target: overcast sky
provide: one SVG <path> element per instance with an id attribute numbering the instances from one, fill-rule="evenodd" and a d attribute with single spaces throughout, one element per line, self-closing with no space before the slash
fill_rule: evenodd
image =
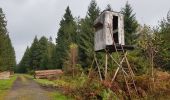
<path id="1" fill-rule="evenodd" d="M 7 27 L 14 47 L 16 52 L 16 56 L 17 62 L 19 62 L 23 55 L 27 46 L 30 46 L 36 34 L 39 37 L 44 35 L 48 37 L 52 36 L 54 41 L 57 34 L 57 31 L 59 27 L 59 23 L 64 13 L 67 6 L 70 6 L 72 13 L 75 17 L 79 16 L 82 18 L 86 15 L 88 6 L 91 0 L 0 0 L 0 6 L 3 10 L 6 15 L 7 21 L 8 21 L 8 25 Z M 146 24 L 152 26 L 157 25 L 159 20 L 166 17 L 168 10 L 170 10 L 170 0 L 128 0 L 131 5 L 133 8 L 136 15 L 137 20 L 142 24 Z M 102 10 L 108 5 L 106 4 L 111 4 L 112 7 L 114 11 L 120 11 L 120 10 L 125 4 L 127 0 L 96 0 L 101 10 Z"/>

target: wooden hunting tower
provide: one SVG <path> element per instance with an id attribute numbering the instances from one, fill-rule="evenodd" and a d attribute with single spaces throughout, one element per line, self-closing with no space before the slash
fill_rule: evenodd
<path id="1" fill-rule="evenodd" d="M 126 84 L 130 99 L 131 99 L 131 93 L 132 86 L 136 92 L 137 95 L 138 93 L 138 91 L 135 84 L 134 78 L 134 74 L 127 57 L 127 50 L 132 50 L 135 48 L 131 45 L 125 45 L 124 26 L 124 15 L 118 12 L 109 11 L 105 11 L 100 14 L 100 16 L 95 20 L 94 25 L 95 30 L 94 41 L 94 48 L 95 52 L 104 52 L 105 54 L 104 64 L 98 62 L 96 55 L 94 55 L 93 65 L 97 66 L 99 75 L 101 81 L 103 80 L 102 75 L 100 68 L 104 68 L 104 80 L 109 80 L 108 75 L 110 76 L 108 73 L 108 69 L 109 69 L 108 65 L 110 66 L 108 61 L 111 61 L 108 59 L 111 59 L 117 66 L 117 70 L 116 68 L 115 73 L 111 80 L 111 84 L 115 80 L 118 73 L 118 71 L 122 71 L 123 74 L 122 75 L 124 78 Z M 113 52 L 117 52 L 117 57 L 114 58 L 112 55 Z M 118 51 L 121 51 L 121 53 L 118 53 Z M 99 61 L 101 60 L 100 58 Z M 118 59 L 120 60 L 117 60 Z"/>
<path id="2" fill-rule="evenodd" d="M 94 25 L 95 30 L 94 43 L 95 46 L 94 47 L 95 51 L 102 51 L 106 49 L 109 49 L 109 51 L 113 51 L 113 48 L 112 48 L 115 43 L 116 46 L 125 45 L 124 34 L 124 15 L 118 12 L 108 11 L 103 11 L 97 19 L 95 20 Z"/>

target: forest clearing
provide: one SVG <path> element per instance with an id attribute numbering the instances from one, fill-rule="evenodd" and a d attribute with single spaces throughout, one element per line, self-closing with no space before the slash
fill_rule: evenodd
<path id="1" fill-rule="evenodd" d="M 139 3 L 139 1 L 122 1 L 124 5 L 122 6 L 115 4 L 106 4 L 108 5 L 101 4 L 101 0 L 90 0 L 84 17 L 80 16 L 84 10 L 80 11 L 76 9 L 78 16 L 73 16 L 73 7 L 71 4 L 65 7 L 61 16 L 60 13 L 61 9 L 57 9 L 57 13 L 52 14 L 52 7 L 54 1 L 45 2 L 36 1 L 41 5 L 48 5 L 46 9 L 45 8 L 42 16 L 38 8 L 35 10 L 30 7 L 37 7 L 35 1 L 21 2 L 25 4 L 29 4 L 28 9 L 23 7 L 23 12 L 21 11 L 20 6 L 15 8 L 19 11 L 26 14 L 18 19 L 11 20 L 10 14 L 14 14 L 13 12 L 9 13 L 11 9 L 5 1 L 4 2 L 0 1 L 0 100 L 169 100 L 170 98 L 170 13 L 169 6 L 164 6 L 164 9 L 160 7 L 156 8 L 163 12 L 166 8 L 166 15 L 160 14 L 165 17 L 156 16 L 160 19 L 154 19 L 154 14 L 147 14 L 146 11 L 143 12 L 144 6 L 135 12 L 137 8 L 134 3 Z M 147 23 L 142 23 L 138 15 L 144 19 L 143 16 L 149 16 L 151 20 L 155 20 L 159 22 L 152 26 Z M 54 37 L 51 33 L 45 34 L 35 34 L 36 32 L 51 32 L 52 29 L 46 29 L 51 27 L 51 22 L 55 22 L 56 27 L 53 29 L 56 33 Z M 33 12 L 38 10 L 39 15 L 34 16 L 29 12 Z M 18 20 L 26 21 L 26 16 L 31 18 L 24 24 Z M 31 40 L 27 32 L 34 33 Z M 43 19 L 38 24 L 37 20 L 42 18 Z M 18 36 L 24 36 L 24 38 L 18 38 Z M 120 10 L 115 9 L 118 5 Z M 18 22 L 12 25 L 12 23 L 16 21 Z M 21 35 L 16 35 L 18 31 Z M 56 15 L 61 17 L 54 18 Z M 98 2 L 102 8 L 99 8 Z M 27 25 L 31 25 L 24 29 Z M 56 24 L 55 20 L 57 20 L 57 26 Z M 22 50 L 22 57 L 20 54 Z M 27 40 L 26 44 L 23 43 Z M 10 10 L 7 10 L 8 6 Z M 20 29 L 14 29 L 18 27 Z M 18 57 L 20 55 L 20 60 Z"/>

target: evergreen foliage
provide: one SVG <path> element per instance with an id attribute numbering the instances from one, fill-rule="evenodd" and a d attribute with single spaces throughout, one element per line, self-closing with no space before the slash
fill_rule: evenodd
<path id="1" fill-rule="evenodd" d="M 55 59 L 56 55 L 56 45 L 52 42 L 52 38 L 50 37 L 47 43 L 48 43 L 47 46 L 47 55 L 46 53 L 47 59 L 47 65 L 45 65 L 49 68 L 47 69 L 53 69 L 58 68 L 56 62 L 56 57 Z"/>
<path id="2" fill-rule="evenodd" d="M 21 61 L 20 61 L 19 65 L 16 70 L 19 72 L 25 73 L 29 70 L 31 70 L 30 65 L 30 58 L 31 60 L 30 55 L 30 49 L 31 48 L 27 47 L 25 52 L 23 56 Z"/>
<path id="3" fill-rule="evenodd" d="M 42 36 L 39 40 L 37 39 L 39 38 L 35 37 L 33 42 L 30 48 L 28 46 L 17 68 L 17 72 L 24 73 L 33 71 L 38 70 L 54 69 L 57 68 L 55 64 L 52 62 L 55 62 L 53 58 L 54 53 L 55 49 L 55 45 L 53 44 L 51 38 L 49 41 L 46 37 Z"/>
<path id="4" fill-rule="evenodd" d="M 133 13 L 133 10 L 130 4 L 127 2 L 124 8 L 123 7 L 121 11 L 122 13 L 123 15 L 124 13 L 124 21 L 125 35 L 125 43 L 129 45 L 130 45 L 134 44 L 136 37 L 136 32 L 138 25 L 138 23 L 136 19 L 135 13 Z"/>
<path id="5" fill-rule="evenodd" d="M 77 45 L 78 56 L 76 58 L 76 64 L 87 68 L 91 65 L 94 58 L 94 35 L 95 31 L 93 27 L 94 20 L 99 16 L 100 10 L 95 0 L 92 0 L 88 8 L 87 14 L 85 18 L 79 19 L 81 18 L 75 19 L 73 16 L 69 7 L 66 8 L 65 13 L 60 23 L 60 27 L 57 34 L 56 45 L 53 45 L 51 37 L 49 40 L 45 37 L 42 37 L 38 40 L 36 36 L 30 48 L 27 48 L 25 53 L 20 63 L 18 68 L 19 68 L 21 72 L 27 72 L 33 70 L 48 69 L 63 68 L 71 67 L 71 62 L 67 59 L 70 59 L 70 51 L 69 47 L 72 43 Z M 130 63 L 135 70 L 137 74 L 150 73 L 148 68 L 150 68 L 150 50 L 156 50 L 154 57 L 155 58 L 154 63 L 155 67 L 161 67 L 159 68 L 169 69 L 170 61 L 169 47 L 170 49 L 169 40 L 169 24 L 164 19 L 159 26 L 158 25 L 159 29 L 151 29 L 146 26 L 140 26 L 137 21 L 134 12 L 133 14 L 133 9 L 129 3 L 127 2 L 125 6 L 121 11 L 124 15 L 125 37 L 126 44 L 130 45 L 134 44 L 137 46 L 133 52 L 129 52 L 128 58 Z M 100 63 L 104 60 L 104 56 L 100 53 L 101 54 L 97 54 Z M 109 63 L 109 67 L 108 71 L 113 70 L 115 66 L 113 63 Z M 113 11 L 110 5 L 108 5 L 105 10 Z M 1 34 L 1 37 L 10 37 L 7 35 Z M 5 63 L 2 58 L 0 56 L 0 62 Z M 0 38 L 0 41 L 3 41 L 4 38 Z M 5 21 L 4 24 L 5 27 Z M 5 50 L 0 50 L 3 51 Z"/>
<path id="6" fill-rule="evenodd" d="M 56 58 L 57 62 L 57 66 L 61 68 L 63 67 L 65 61 L 68 56 L 69 45 L 72 43 L 77 43 L 77 29 L 76 22 L 75 22 L 73 17 L 72 15 L 69 6 L 68 8 L 67 6 L 66 11 L 61 21 L 60 22 L 60 26 L 59 30 L 57 34 L 57 39 L 56 41 L 57 45 L 56 52 L 57 60 Z"/>
<path id="7" fill-rule="evenodd" d="M 163 19 L 160 24 L 159 26 L 159 30 L 158 30 L 154 33 L 157 33 L 158 37 L 160 38 L 158 42 L 159 50 L 158 55 L 156 61 L 155 61 L 159 68 L 160 67 L 164 69 L 169 70 L 170 70 L 170 38 L 169 40 L 170 36 L 170 25 L 167 21 Z"/>
<path id="8" fill-rule="evenodd" d="M 127 66 L 124 61 L 118 58 L 124 56 L 120 53 L 109 53 L 114 57 L 115 61 L 110 58 L 108 58 L 108 66 L 107 70 L 105 70 L 104 66 L 104 61 L 107 60 L 102 53 L 98 53 L 94 52 L 94 35 L 95 31 L 93 27 L 93 24 L 96 18 L 99 16 L 100 10 L 95 0 L 92 0 L 88 8 L 87 14 L 85 18 L 75 20 L 73 16 L 69 7 L 66 8 L 65 13 L 60 23 L 60 27 L 57 34 L 56 45 L 52 43 L 52 38 L 48 39 L 44 36 L 39 39 L 36 36 L 30 48 L 28 46 L 22 59 L 16 71 L 24 73 L 37 70 L 52 69 L 62 68 L 66 76 L 66 78 L 64 75 L 54 82 L 59 81 L 58 84 L 66 88 L 65 90 L 71 91 L 73 95 L 78 94 L 78 96 L 86 97 L 91 96 L 95 97 L 99 97 L 106 99 L 115 97 L 120 95 L 122 99 L 131 99 L 126 97 L 130 96 L 125 86 L 130 77 L 126 80 L 122 73 L 118 73 L 116 78 L 113 83 L 111 80 L 116 71 L 117 66 L 123 71 L 127 71 L 121 68 L 121 65 L 127 67 L 131 66 L 137 76 L 134 77 L 138 92 L 143 98 L 146 94 L 144 93 L 151 92 L 152 84 L 154 83 L 153 87 L 159 86 L 162 88 L 160 90 L 167 90 L 168 85 L 161 83 L 159 78 L 152 81 L 151 76 L 152 74 L 152 78 L 157 77 L 163 77 L 164 82 L 165 81 L 169 80 L 169 73 L 168 77 L 154 74 L 154 68 L 159 68 L 163 69 L 170 70 L 170 46 L 169 42 L 170 34 L 170 26 L 165 19 L 161 23 L 155 30 L 145 25 L 144 26 L 140 26 L 137 21 L 133 12 L 131 5 L 127 2 L 125 6 L 121 11 L 124 15 L 125 37 L 126 44 L 130 45 L 134 44 L 136 45 L 135 50 L 127 52 L 128 64 Z M 11 60 L 14 61 L 13 51 L 10 40 L 8 35 L 2 26 L 5 26 L 5 20 L 0 28 L 2 33 L 0 39 L 0 58 L 0 71 L 2 70 L 11 69 L 6 65 L 13 66 Z M 103 78 L 104 76 L 104 71 L 107 71 L 106 76 L 103 81 L 99 82 L 97 68 L 93 68 L 91 65 L 94 59 L 95 53 L 97 57 L 100 65 L 99 71 L 100 69 Z M 87 78 L 86 70 L 82 69 L 82 65 L 85 69 L 91 67 L 88 77 Z M 133 88 L 129 85 L 131 91 L 135 98 L 138 97 L 134 92 Z M 111 5 L 108 5 L 105 10 L 112 11 Z M 117 61 L 121 61 L 120 66 L 114 62 Z M 64 81 L 59 82 L 63 77 Z M 73 83 L 73 88 L 70 87 Z M 12 58 L 10 61 L 7 59 Z M 10 56 L 6 55 L 10 53 Z M 72 82 L 70 86 L 70 81 Z M 120 54 L 120 56 L 116 55 Z"/>
<path id="9" fill-rule="evenodd" d="M 80 32 L 80 40 L 78 44 L 79 44 L 79 56 L 80 62 L 82 65 L 82 66 L 86 67 L 90 65 L 92 63 L 94 55 L 94 36 L 95 30 L 94 32 L 93 24 L 95 20 L 99 15 L 100 11 L 95 0 L 92 0 L 88 8 L 88 11 L 86 16 L 85 19 L 81 20 L 80 25 L 81 23 Z"/>
<path id="10" fill-rule="evenodd" d="M 113 10 L 110 4 L 108 4 L 106 8 L 104 9 L 108 11 L 113 11 Z"/>
<path id="11" fill-rule="evenodd" d="M 2 10 L 2 8 L 0 8 L 0 72 L 3 71 L 13 71 L 15 66 L 16 66 L 15 53 L 15 52 L 10 39 L 9 34 L 6 27 L 7 26 L 7 22 L 5 16 L 5 15 Z"/>
<path id="12" fill-rule="evenodd" d="M 31 52 L 30 53 L 31 60 L 30 61 L 30 67 L 33 67 L 30 69 L 36 70 L 40 68 L 40 55 L 41 57 L 40 53 L 39 40 L 38 42 L 37 35 L 34 39 L 33 43 L 30 48 Z"/>

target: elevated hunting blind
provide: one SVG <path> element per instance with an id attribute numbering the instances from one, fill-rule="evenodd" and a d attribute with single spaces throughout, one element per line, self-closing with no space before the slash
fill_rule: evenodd
<path id="1" fill-rule="evenodd" d="M 95 20 L 94 25 L 95 30 L 94 41 L 94 48 L 95 52 L 103 52 L 107 55 L 105 55 L 105 61 L 103 65 L 100 61 L 100 63 L 97 62 L 99 62 L 95 54 L 94 56 L 94 60 L 92 64 L 95 62 L 95 66 L 97 66 L 99 75 L 101 81 L 103 80 L 102 76 L 101 67 L 104 68 L 104 79 L 107 80 L 108 80 L 108 71 L 110 67 L 108 67 L 109 59 L 110 59 L 118 66 L 113 77 L 112 78 L 111 83 L 115 80 L 117 75 L 120 70 L 124 74 L 120 74 L 124 77 L 128 91 L 129 94 L 128 94 L 130 98 L 132 93 L 130 89 L 134 89 L 136 92 L 137 95 L 138 93 L 134 80 L 134 74 L 127 57 L 128 52 L 125 50 L 131 50 L 135 48 L 131 45 L 125 45 L 124 26 L 124 15 L 118 12 L 109 11 L 105 11 L 100 14 L 100 16 Z M 117 55 L 118 56 L 114 58 L 112 55 L 113 52 L 116 52 Z M 121 53 L 118 53 L 118 51 L 121 51 Z M 117 57 L 118 57 L 119 60 L 117 60 Z M 111 63 L 109 66 L 112 65 Z M 102 66 L 104 65 L 105 67 Z M 111 68 L 110 70 L 112 70 Z"/>
<path id="2" fill-rule="evenodd" d="M 106 49 L 111 50 L 115 50 L 111 47 L 113 47 L 113 45 L 119 46 L 121 45 L 125 45 L 124 32 L 124 15 L 118 12 L 108 11 L 103 11 L 100 15 L 95 21 L 94 23 L 95 33 L 94 45 L 95 45 L 94 47 L 95 51 L 101 51 Z"/>

